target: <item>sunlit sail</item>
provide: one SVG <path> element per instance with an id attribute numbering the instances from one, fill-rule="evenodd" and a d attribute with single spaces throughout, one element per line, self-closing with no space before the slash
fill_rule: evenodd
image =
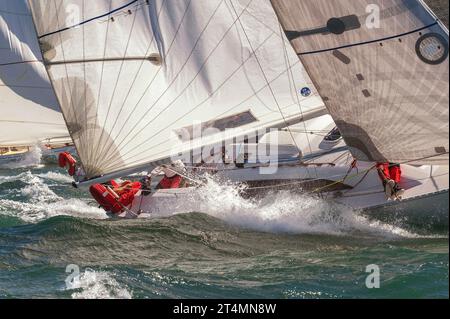
<path id="1" fill-rule="evenodd" d="M 166 159 L 177 153 L 232 138 L 243 133 L 269 127 L 285 127 L 289 123 L 299 122 L 305 116 L 316 116 L 324 113 L 323 103 L 278 25 L 277 19 L 269 2 L 245 0 L 237 1 L 182 1 L 108 0 L 86 1 L 81 0 L 61 1 L 32 0 L 30 3 L 46 65 L 72 137 L 76 145 L 87 178 L 118 172 Z M 195 122 L 202 128 L 203 137 L 191 136 Z M 210 133 L 205 128 L 215 128 L 217 133 Z"/>
<path id="2" fill-rule="evenodd" d="M 0 133 L 0 147 L 17 146 L 31 146 L 44 141 L 56 138 L 63 144 L 71 141 L 62 115 L 42 61 L 34 26 L 27 2 L 23 0 L 0 1 Z"/>

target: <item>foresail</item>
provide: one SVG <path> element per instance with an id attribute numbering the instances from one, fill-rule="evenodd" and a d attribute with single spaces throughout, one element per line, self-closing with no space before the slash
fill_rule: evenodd
<path id="1" fill-rule="evenodd" d="M 45 140 L 55 138 L 68 137 L 68 132 L 46 72 L 43 65 L 34 27 L 26 0 L 5 0 L 0 2 L 0 146 L 30 146 Z"/>
<path id="2" fill-rule="evenodd" d="M 284 0 L 272 0 L 272 4 L 291 43 L 308 72 L 355 157 L 363 160 L 423 164 L 448 164 L 449 138 L 449 89 L 448 32 L 423 3 L 417 0 L 359 0 L 304 0 L 300 1 Z"/>
<path id="3" fill-rule="evenodd" d="M 182 1 L 160 0 L 98 0 L 94 1 L 72 0 L 29 0 L 32 10 L 47 68 L 85 171 L 88 178 L 127 170 L 170 157 L 175 154 L 261 128 L 279 126 L 309 112 L 326 109 L 285 37 L 270 3 L 253 0 L 188 0 Z M 196 127 L 200 127 L 201 139 L 196 134 Z"/>

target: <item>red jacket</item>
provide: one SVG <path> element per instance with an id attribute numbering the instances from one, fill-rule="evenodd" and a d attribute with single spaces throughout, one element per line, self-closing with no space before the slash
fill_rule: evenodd
<path id="1" fill-rule="evenodd" d="M 162 180 L 159 183 L 157 187 L 157 189 L 174 189 L 178 188 L 183 187 L 184 181 L 183 177 L 179 175 L 176 175 L 170 178 L 166 176 L 164 176 Z"/>

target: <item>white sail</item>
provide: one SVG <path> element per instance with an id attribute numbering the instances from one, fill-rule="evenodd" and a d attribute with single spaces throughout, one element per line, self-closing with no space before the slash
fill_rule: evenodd
<path id="1" fill-rule="evenodd" d="M 99 0 L 93 1 L 69 0 L 63 1 L 29 0 L 46 65 L 85 171 L 88 178 L 135 168 L 144 164 L 165 159 L 179 152 L 227 139 L 242 133 L 266 127 L 285 126 L 287 122 L 294 122 L 312 112 L 324 112 L 324 105 L 286 39 L 269 2 L 246 0 L 187 0 L 179 1 L 157 0 Z M 195 121 L 203 129 L 203 138 L 189 137 L 185 133 L 193 133 Z M 215 128 L 222 133 L 210 133 L 206 128 Z M 299 93 L 303 89 L 304 97 Z"/>
<path id="2" fill-rule="evenodd" d="M 41 56 L 29 8 L 25 0 L 2 0 L 0 4 L 0 146 L 29 146 L 48 139 L 55 138 L 68 137 L 68 132 L 46 72 L 45 68 L 42 63 Z"/>
<path id="3" fill-rule="evenodd" d="M 284 0 L 271 0 L 281 23 L 296 52 L 313 80 L 327 107 L 356 158 L 364 160 L 422 164 L 448 164 L 449 138 L 449 88 L 448 31 L 420 0 L 359 0 L 304 0 L 300 1 Z"/>

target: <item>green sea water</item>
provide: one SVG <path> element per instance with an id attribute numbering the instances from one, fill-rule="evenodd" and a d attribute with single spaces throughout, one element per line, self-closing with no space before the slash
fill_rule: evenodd
<path id="1" fill-rule="evenodd" d="M 387 223 L 369 219 L 354 211 L 333 207 L 318 199 L 286 193 L 276 194 L 258 202 L 241 199 L 233 188 L 215 186 L 203 193 L 208 204 L 206 211 L 151 219 L 121 220 L 108 218 L 91 200 L 88 193 L 72 188 L 68 177 L 54 165 L 31 167 L 0 168 L 0 298 L 299 298 L 449 298 L 449 261 L 448 230 L 424 224 L 412 228 L 402 221 Z M 366 266 L 376 264 L 380 271 L 380 288 L 370 289 L 366 288 Z M 79 280 L 66 282 L 74 269 L 79 271 Z"/>

